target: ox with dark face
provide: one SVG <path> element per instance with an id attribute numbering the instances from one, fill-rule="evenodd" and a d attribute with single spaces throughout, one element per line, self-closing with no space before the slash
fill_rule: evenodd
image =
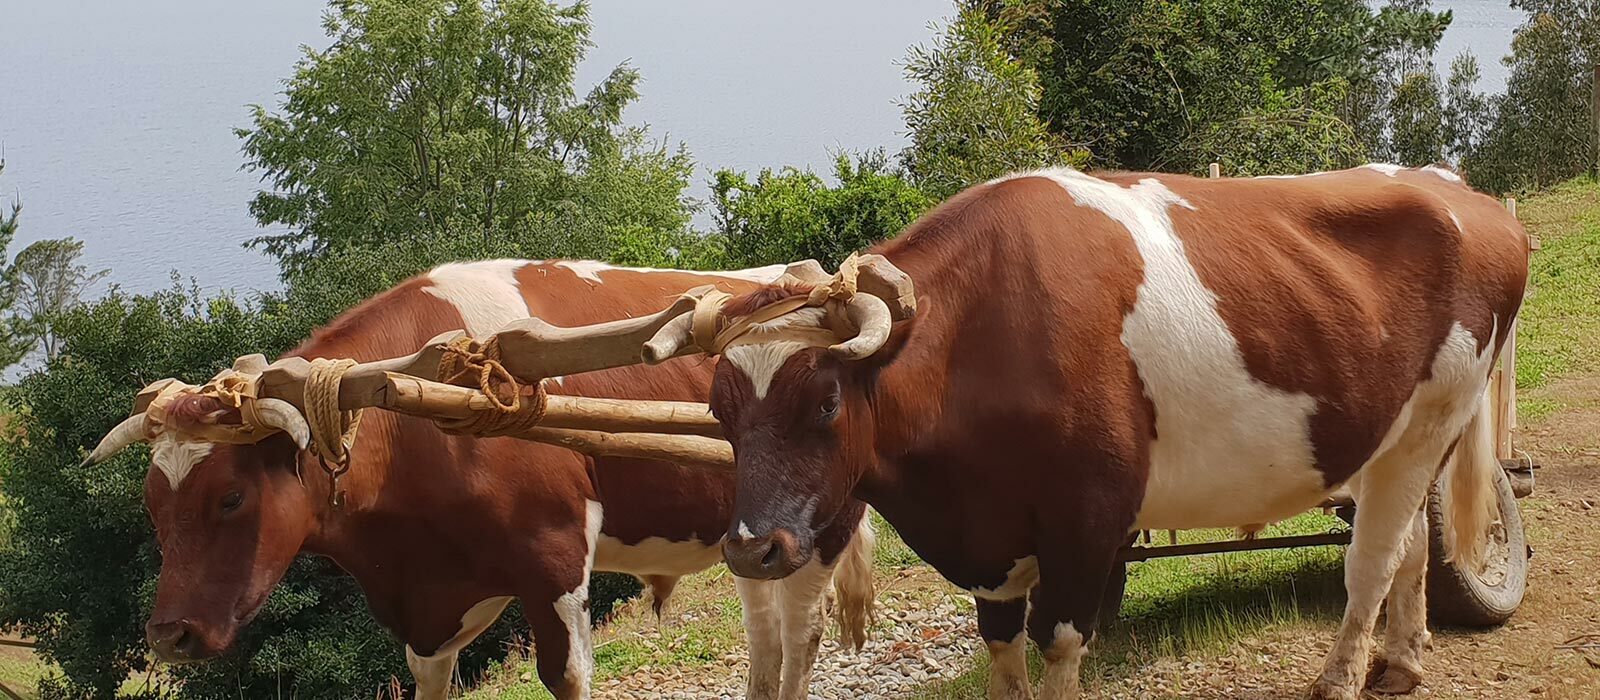
<path id="1" fill-rule="evenodd" d="M 762 321 L 761 312 L 817 295 L 812 287 L 779 284 L 730 301 L 720 312 L 725 326 L 714 345 L 721 357 L 714 375 L 710 404 L 734 449 L 738 470 L 735 516 L 724 541 L 725 562 L 736 575 L 756 579 L 784 578 L 814 559 L 820 534 L 852 504 L 851 491 L 874 462 L 874 423 L 868 392 L 876 371 L 894 354 L 889 344 L 896 316 L 909 318 L 915 306 L 906 302 L 893 311 L 886 300 L 866 291 L 837 302 L 817 303 Z M 646 361 L 658 361 L 705 342 L 697 339 L 688 316 L 663 328 L 645 349 Z M 894 300 L 890 290 L 910 288 L 903 274 L 879 258 L 864 267 L 865 284 Z"/>
<path id="2" fill-rule="evenodd" d="M 812 559 L 817 534 L 849 500 L 849 491 L 869 464 L 872 423 L 865 397 L 849 378 L 853 368 L 824 351 L 807 347 L 782 360 L 771 381 L 786 388 L 782 394 L 767 393 L 734 358 L 749 359 L 737 350 L 717 367 L 712 394 L 712 407 L 731 439 L 739 470 L 735 518 L 724 544 L 725 561 L 738 576 L 764 579 L 785 577 Z"/>

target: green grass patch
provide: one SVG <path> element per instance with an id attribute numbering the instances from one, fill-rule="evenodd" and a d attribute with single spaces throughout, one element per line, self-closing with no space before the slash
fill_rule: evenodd
<path id="1" fill-rule="evenodd" d="M 37 685 L 39 681 L 52 673 L 52 669 L 26 649 L 11 647 L 0 647 L 0 684 L 26 698 L 37 698 Z"/>
<path id="2" fill-rule="evenodd" d="M 1222 654 L 1234 641 L 1270 627 L 1299 625 L 1337 620 L 1343 605 L 1342 548 L 1330 546 L 1162 559 L 1130 564 L 1128 581 L 1119 622 L 1097 638 L 1083 669 L 1086 689 L 1092 695 L 1099 684 L 1121 678 L 1151 660 L 1194 654 Z M 933 699 L 984 697 L 990 662 L 982 655 L 963 676 L 926 686 L 915 697 Z M 1309 513 L 1267 528 L 1260 536 L 1267 537 L 1325 532 L 1344 525 L 1334 517 Z M 1180 531 L 1178 542 L 1183 544 L 1231 538 L 1232 530 Z M 1030 669 L 1036 681 L 1043 666 L 1036 649 L 1029 648 Z M 1155 545 L 1168 544 L 1166 533 L 1155 533 Z"/>
<path id="3" fill-rule="evenodd" d="M 1600 184 L 1584 177 L 1522 202 L 1519 213 L 1529 233 L 1541 239 L 1542 249 L 1532 254 L 1529 291 L 1519 320 L 1517 386 L 1526 391 L 1537 389 L 1562 376 L 1600 369 L 1600 344 L 1593 341 L 1600 336 Z M 1559 406 L 1548 400 L 1521 393 L 1518 405 L 1519 414 L 1531 420 L 1558 410 Z"/>

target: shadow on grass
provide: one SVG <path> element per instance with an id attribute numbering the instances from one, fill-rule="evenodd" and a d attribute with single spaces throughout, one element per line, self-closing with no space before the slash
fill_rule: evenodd
<path id="1" fill-rule="evenodd" d="M 1084 667 L 1085 689 L 1092 690 L 1101 683 L 1126 677 L 1140 666 L 1165 658 L 1225 653 L 1234 641 L 1272 627 L 1338 621 L 1343 609 L 1342 547 L 1321 547 L 1304 549 L 1160 560 L 1132 565 L 1121 619 L 1095 638 Z M 927 686 L 913 697 L 949 699 L 985 697 L 990 660 L 982 655 L 968 672 L 955 679 Z M 1035 649 L 1029 649 L 1030 671 L 1036 681 L 1043 665 Z"/>

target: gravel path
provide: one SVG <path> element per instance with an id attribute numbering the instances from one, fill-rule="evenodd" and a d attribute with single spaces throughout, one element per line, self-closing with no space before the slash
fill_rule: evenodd
<path id="1" fill-rule="evenodd" d="M 953 594 L 941 601 L 925 601 L 890 592 L 879 598 L 880 623 L 861 652 L 841 650 L 837 640 L 824 640 L 812 681 L 810 697 L 816 700 L 847 700 L 902 697 L 931 680 L 954 678 L 968 669 L 974 656 L 983 653 L 973 612 Z M 600 683 L 596 695 L 605 698 L 663 698 L 671 700 L 742 699 L 748 663 L 742 650 L 726 656 L 722 668 L 685 673 L 676 669 L 643 669 L 629 676 Z"/>

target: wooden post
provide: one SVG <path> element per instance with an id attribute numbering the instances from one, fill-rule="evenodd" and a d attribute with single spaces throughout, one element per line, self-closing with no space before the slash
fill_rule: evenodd
<path id="1" fill-rule="evenodd" d="M 1501 352 L 1500 365 L 1496 371 L 1491 393 L 1496 441 L 1496 456 L 1501 459 L 1509 459 L 1513 457 L 1512 435 L 1517 426 L 1516 413 L 1516 337 L 1518 325 L 1515 320 L 1511 326 Z M 1507 198 L 1504 205 L 1512 216 L 1517 216 L 1517 199 Z M 1530 248 L 1535 247 L 1530 238 Z"/>
<path id="2" fill-rule="evenodd" d="M 1600 64 L 1596 64 L 1592 69 L 1591 90 L 1591 119 L 1596 139 L 1595 161 L 1592 167 L 1592 174 L 1600 178 Z"/>
<path id="3" fill-rule="evenodd" d="M 1216 162 L 1209 163 L 1209 178 L 1216 179 L 1221 177 L 1220 164 Z"/>

